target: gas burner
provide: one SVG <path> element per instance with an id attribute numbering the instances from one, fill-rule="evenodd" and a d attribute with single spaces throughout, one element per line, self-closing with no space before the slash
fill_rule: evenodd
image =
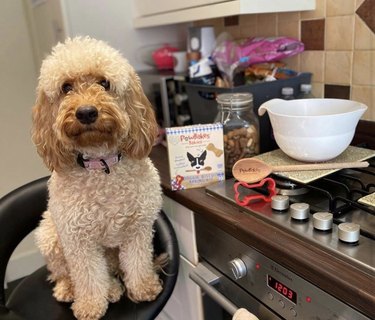
<path id="1" fill-rule="evenodd" d="M 305 194 L 309 192 L 308 188 L 303 187 L 289 180 L 281 180 L 277 178 L 274 178 L 274 179 L 276 183 L 276 190 L 277 194 L 281 195 L 290 196 L 294 196 L 301 195 Z"/>

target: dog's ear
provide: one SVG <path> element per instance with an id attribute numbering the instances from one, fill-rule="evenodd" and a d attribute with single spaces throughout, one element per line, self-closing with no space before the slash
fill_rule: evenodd
<path id="1" fill-rule="evenodd" d="M 207 151 L 206 150 L 200 155 L 199 159 L 201 160 L 205 160 L 207 155 Z"/>
<path id="2" fill-rule="evenodd" d="M 187 151 L 187 156 L 190 162 L 194 161 L 195 159 L 195 157 L 191 154 L 188 152 Z"/>
<path id="3" fill-rule="evenodd" d="M 39 89 L 38 92 L 37 99 L 32 111 L 33 124 L 32 131 L 32 139 L 37 149 L 38 154 L 42 157 L 44 162 L 50 171 L 54 171 L 52 170 L 58 171 L 63 167 L 65 167 L 72 162 L 72 156 L 65 149 L 60 142 L 56 139 L 56 135 L 53 129 L 53 126 L 55 117 L 54 113 L 56 109 L 54 105 L 49 100 L 43 91 Z"/>
<path id="4" fill-rule="evenodd" d="M 156 140 L 158 133 L 158 128 L 153 107 L 145 95 L 141 86 L 141 83 L 139 78 L 134 71 L 130 71 L 131 79 L 129 82 L 129 86 L 126 91 L 124 99 L 125 99 L 125 107 L 130 119 L 130 128 L 128 137 L 124 143 L 123 148 L 123 152 L 128 156 L 132 158 L 140 159 L 148 156 L 151 151 L 152 147 Z"/>

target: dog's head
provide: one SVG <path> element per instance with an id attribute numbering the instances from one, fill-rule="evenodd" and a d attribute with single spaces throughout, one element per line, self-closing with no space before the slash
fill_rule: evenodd
<path id="1" fill-rule="evenodd" d="M 207 151 L 205 150 L 200 156 L 196 157 L 195 157 L 191 154 L 188 152 L 187 151 L 187 156 L 189 160 L 192 167 L 196 170 L 200 170 L 203 168 L 205 160 L 207 155 Z"/>
<path id="2" fill-rule="evenodd" d="M 65 43 L 56 45 L 51 54 L 42 63 L 37 91 L 37 97 L 36 104 L 33 109 L 33 128 L 32 137 L 39 153 L 50 170 L 62 170 L 76 165 L 77 153 L 100 156 L 119 152 L 126 157 L 140 159 L 148 155 L 157 136 L 157 124 L 152 106 L 144 94 L 139 78 L 126 59 L 122 57 L 120 53 L 103 42 L 88 37 L 82 38 L 78 37 L 73 39 L 67 39 Z"/>

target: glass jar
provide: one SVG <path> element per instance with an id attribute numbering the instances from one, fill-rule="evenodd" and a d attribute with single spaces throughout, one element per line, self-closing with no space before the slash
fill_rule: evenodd
<path id="1" fill-rule="evenodd" d="M 214 122 L 220 122 L 223 124 L 224 138 L 225 171 L 227 177 L 232 177 L 232 167 L 240 158 L 251 157 L 259 154 L 259 121 L 254 112 L 253 107 L 253 97 L 251 93 L 229 93 L 227 94 L 221 94 L 217 96 L 218 109 L 218 113 Z"/>

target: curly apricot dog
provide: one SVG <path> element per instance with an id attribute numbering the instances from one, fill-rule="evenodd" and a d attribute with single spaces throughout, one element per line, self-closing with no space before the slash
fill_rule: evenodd
<path id="1" fill-rule="evenodd" d="M 50 274 L 49 279 L 55 283 L 53 294 L 58 301 L 73 302 L 72 307 L 75 317 L 79 319 L 100 319 L 105 313 L 109 302 L 118 301 L 125 289 L 129 298 L 136 302 L 154 300 L 163 289 L 154 267 L 152 242 L 153 236 L 153 224 L 162 205 L 160 182 L 157 171 L 148 157 L 157 134 L 157 126 L 153 110 L 142 89 L 139 78 L 133 69 L 120 53 L 101 41 L 86 37 L 78 37 L 57 45 L 42 64 L 37 92 L 36 104 L 33 110 L 33 140 L 39 153 L 52 173 L 49 183 L 49 205 L 36 232 L 37 245 L 45 257 Z M 125 288 L 116 276 L 121 274 Z"/>

